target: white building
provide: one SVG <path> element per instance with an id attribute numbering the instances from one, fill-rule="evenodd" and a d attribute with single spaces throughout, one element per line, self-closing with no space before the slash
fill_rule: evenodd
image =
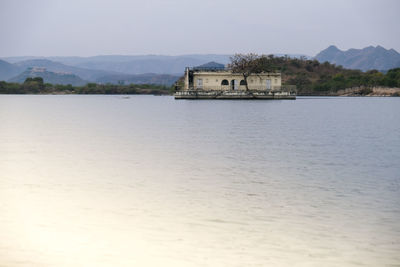
<path id="1" fill-rule="evenodd" d="M 232 73 L 231 71 L 223 69 L 201 68 L 186 68 L 185 73 L 184 90 L 202 90 L 206 91 L 217 90 L 246 90 L 246 83 L 242 74 L 240 73 Z M 251 74 L 247 79 L 249 90 L 259 90 L 266 91 L 281 90 L 281 73 L 269 73 Z"/>

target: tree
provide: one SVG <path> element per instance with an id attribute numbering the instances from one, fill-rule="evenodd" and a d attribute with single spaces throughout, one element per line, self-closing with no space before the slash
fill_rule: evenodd
<path id="1" fill-rule="evenodd" d="M 35 93 L 37 93 L 41 92 L 44 88 L 44 82 L 42 77 L 30 77 L 26 78 L 23 84 L 24 91 Z"/>
<path id="2" fill-rule="evenodd" d="M 234 73 L 238 73 L 242 74 L 245 82 L 246 90 L 246 91 L 250 90 L 248 89 L 248 85 L 247 78 L 252 74 L 257 73 L 261 73 L 262 69 L 259 61 L 260 57 L 259 55 L 252 53 L 248 53 L 250 54 L 235 54 L 234 56 L 230 57 L 231 62 L 228 66 L 231 70 Z"/>

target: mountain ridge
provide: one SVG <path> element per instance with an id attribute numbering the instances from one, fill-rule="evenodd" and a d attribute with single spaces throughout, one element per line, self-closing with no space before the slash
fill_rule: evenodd
<path id="1" fill-rule="evenodd" d="M 392 49 L 386 49 L 379 45 L 375 47 L 373 46 L 368 46 L 364 48 L 360 49 L 352 48 L 344 51 L 339 49 L 334 45 L 330 45 L 329 47 L 325 49 L 318 53 L 315 57 L 318 61 L 323 62 L 327 61 L 333 64 L 340 65 L 345 68 L 352 69 L 358 69 L 364 71 L 372 70 L 374 69 L 382 71 L 386 71 L 393 68 L 400 67 L 400 54 L 396 50 Z"/>
<path id="2" fill-rule="evenodd" d="M 9 78 L 19 74 L 19 73 L 23 71 L 23 69 L 17 66 L 6 61 L 0 59 L 0 80 L 5 80 L 9 79 Z"/>

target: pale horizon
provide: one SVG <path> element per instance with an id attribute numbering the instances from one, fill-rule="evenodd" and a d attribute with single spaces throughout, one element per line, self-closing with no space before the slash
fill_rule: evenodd
<path id="1" fill-rule="evenodd" d="M 128 56 L 126 57 L 133 56 L 163 56 L 170 57 L 193 56 L 202 56 L 211 55 L 226 56 L 230 56 L 238 52 L 229 54 L 225 53 L 224 54 L 218 53 L 197 53 L 175 54 L 158 54 L 154 53 L 142 54 L 99 54 L 83 56 L 71 55 L 66 55 L 62 56 L 56 55 L 50 55 L 46 56 L 40 55 L 19 55 L 5 56 L 0 58 L 29 57 L 41 58 L 64 57 L 69 57 L 88 58 L 92 57 L 111 56 Z M 328 46 L 320 50 L 314 55 L 303 54 L 293 53 L 278 53 L 280 52 L 274 53 L 257 53 L 262 54 L 268 55 L 272 54 L 274 55 L 303 56 L 315 57 L 318 53 L 327 48 Z M 358 47 L 351 47 L 346 49 L 342 49 L 342 48 L 336 45 L 332 44 L 332 45 L 337 47 L 340 51 L 346 51 L 350 49 L 363 49 L 369 46 L 362 47 L 356 48 Z M 374 47 L 381 46 L 388 50 L 393 49 L 397 52 L 400 52 L 396 49 L 382 46 L 383 45 L 369 45 Z"/>

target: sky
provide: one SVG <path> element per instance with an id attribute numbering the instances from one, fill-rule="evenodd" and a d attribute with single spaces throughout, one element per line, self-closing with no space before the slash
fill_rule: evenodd
<path id="1" fill-rule="evenodd" d="M 380 45 L 388 49 L 393 48 L 400 53 L 400 0 L 338 0 L 330 1 L 306 0 L 302 1 L 278 0 L 273 1 L 265 0 L 199 0 L 195 1 L 185 0 L 108 0 L 0 0 L 0 57 L 17 56 L 84 56 L 107 55 L 136 55 L 153 54 L 162 55 L 255 53 L 272 54 L 270 53 L 315 55 L 332 44 L 342 50 Z"/>

